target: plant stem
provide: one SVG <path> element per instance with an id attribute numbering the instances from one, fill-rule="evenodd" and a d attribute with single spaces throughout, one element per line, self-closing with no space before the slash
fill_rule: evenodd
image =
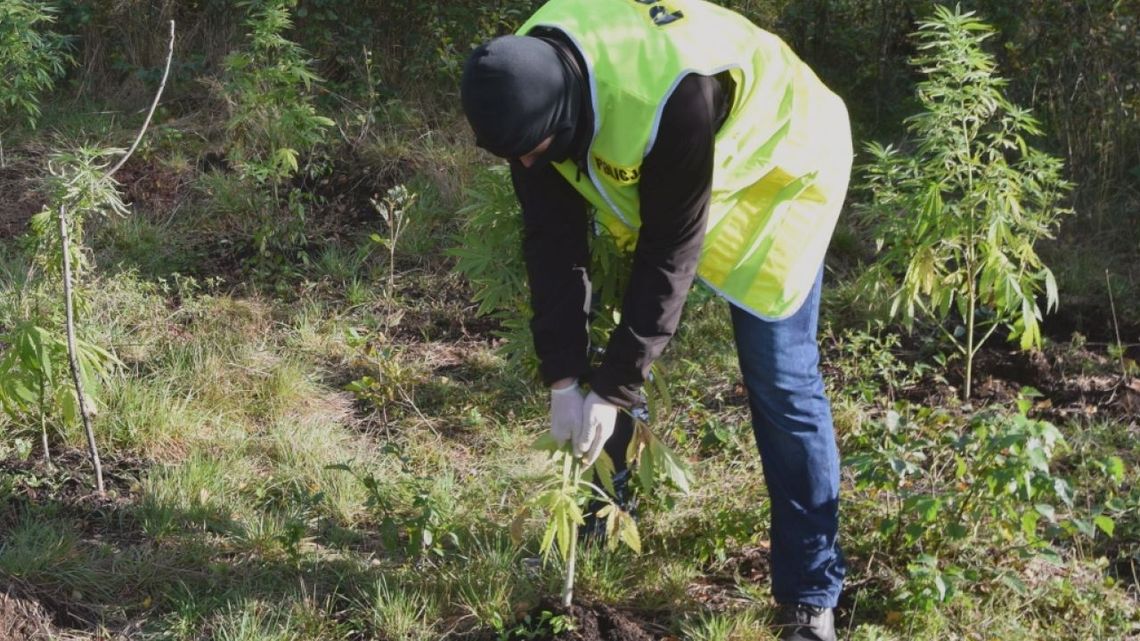
<path id="1" fill-rule="evenodd" d="M 571 521 L 570 546 L 562 593 L 562 604 L 563 608 L 569 608 L 572 602 L 574 581 L 576 568 L 576 558 L 579 526 L 576 521 Z M 581 477 L 581 466 L 577 458 L 567 453 L 564 468 L 564 484 L 568 475 L 572 477 L 573 485 L 572 490 L 576 496 Z"/>
<path id="2" fill-rule="evenodd" d="M 105 494 L 100 457 L 89 415 L 77 357 L 72 292 L 72 279 L 66 207 L 60 205 L 59 214 L 60 238 L 61 242 L 66 323 L 66 336 L 70 369 L 76 392 L 78 409 L 83 423 L 95 472 L 97 493 L 101 496 Z"/>
<path id="3" fill-rule="evenodd" d="M 972 367 L 975 354 L 974 345 L 975 317 L 975 310 L 976 298 L 974 288 L 973 276 L 971 273 L 968 296 L 967 327 L 967 349 L 966 372 L 964 395 L 964 400 L 969 402 L 972 388 Z"/>
<path id="4" fill-rule="evenodd" d="M 46 417 L 46 384 L 45 379 L 46 373 L 41 372 L 40 376 L 39 403 L 39 417 L 41 429 L 41 433 L 43 454 L 44 461 L 49 470 L 52 468 L 52 464 L 49 446 Z"/>
<path id="5" fill-rule="evenodd" d="M 974 343 L 976 300 L 978 295 L 977 288 L 976 252 L 978 248 L 976 209 L 978 205 L 974 204 L 968 210 L 969 214 L 967 219 L 968 229 L 968 235 L 965 250 L 968 301 L 967 324 L 966 374 L 963 400 L 969 402 L 972 390 L 972 367 L 975 354 Z M 963 121 L 963 148 L 967 169 L 967 194 L 973 195 L 974 191 L 973 176 L 974 170 L 970 163 L 970 149 L 973 139 L 966 123 Z"/>
<path id="6" fill-rule="evenodd" d="M 394 292 L 394 273 L 395 267 L 394 262 L 395 246 L 398 236 L 398 232 L 393 228 L 391 235 L 391 241 L 389 247 L 389 284 L 388 293 L 390 298 Z"/>

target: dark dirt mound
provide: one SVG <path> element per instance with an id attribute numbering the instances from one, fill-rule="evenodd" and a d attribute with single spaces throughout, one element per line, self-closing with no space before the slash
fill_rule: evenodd
<path id="1" fill-rule="evenodd" d="M 575 619 L 575 629 L 549 638 L 558 640 L 609 641 L 653 641 L 654 637 L 625 615 L 609 606 L 600 604 L 595 606 L 583 606 L 571 605 L 567 613 Z"/>
<path id="2" fill-rule="evenodd" d="M 91 498 L 94 493 L 94 474 L 88 453 L 84 450 L 71 448 L 52 451 L 52 465 L 50 466 L 36 453 L 25 461 L 13 458 L 0 459 L 0 475 L 14 479 L 12 486 L 13 494 L 34 500 L 49 499 L 62 503 L 74 504 Z M 149 463 L 136 457 L 102 454 L 101 459 L 105 488 L 111 497 L 127 495 Z"/>
<path id="3" fill-rule="evenodd" d="M 168 165 L 134 155 L 120 170 L 115 176 L 121 187 L 120 191 L 126 204 L 138 206 L 144 211 L 154 213 L 163 217 L 169 217 L 187 195 L 194 177 L 189 169 L 176 169 Z"/>
<path id="4" fill-rule="evenodd" d="M 150 463 L 138 458 L 111 455 L 102 457 L 102 465 L 106 495 L 100 496 L 94 491 L 94 474 L 86 451 L 77 449 L 53 451 L 52 466 L 48 466 L 37 454 L 27 460 L 0 459 L 0 500 L 0 532 L 16 523 L 26 508 L 50 505 L 61 513 L 75 517 L 84 535 L 111 532 L 121 542 L 138 541 L 142 536 L 131 512 L 138 490 L 138 480 Z"/>
<path id="5" fill-rule="evenodd" d="M 51 625 L 51 618 L 40 604 L 34 601 L 15 597 L 10 592 L 0 593 L 0 641 L 36 641 L 49 639 L 54 637 Z"/>
<path id="6" fill-rule="evenodd" d="M 560 603 L 553 600 L 546 600 L 529 614 L 529 621 L 546 621 L 551 615 L 568 616 L 573 620 L 574 629 L 554 634 L 548 630 L 544 633 L 533 630 L 521 631 L 507 638 L 514 639 L 533 639 L 537 641 L 662 641 L 669 638 L 648 632 L 646 623 L 638 621 L 635 617 L 609 605 L 588 603 L 571 605 L 568 609 L 562 607 Z M 502 638 L 496 633 L 490 632 L 477 638 L 483 641 L 490 641 Z"/>
<path id="7" fill-rule="evenodd" d="M 991 348 L 982 350 L 975 361 L 975 400 L 983 402 L 1007 403 L 1016 399 L 1025 387 L 1032 387 L 1040 393 L 1033 406 L 1034 412 L 1043 418 L 1056 421 L 1082 417 L 1105 416 L 1126 419 L 1140 417 L 1140 385 L 1136 379 L 1124 377 L 1118 359 L 1110 358 L 1103 347 L 1085 346 L 1078 343 L 1048 345 L 1044 350 L 1026 353 L 1015 350 Z M 1130 350 L 1125 358 L 1132 362 L 1138 357 Z M 961 383 L 951 378 L 952 383 Z"/>
<path id="8" fill-rule="evenodd" d="M 296 174 L 292 181 L 292 187 L 313 197 L 320 204 L 313 217 L 330 226 L 347 225 L 354 226 L 366 221 L 369 225 L 379 224 L 380 218 L 372 201 L 381 202 L 389 187 L 409 180 L 416 174 L 416 168 L 411 163 L 400 160 L 386 160 L 382 163 L 363 157 L 353 147 L 344 147 L 325 159 L 317 158 L 303 159 L 302 165 L 307 166 L 312 162 L 324 164 L 324 170 L 314 175 L 303 171 Z"/>
<path id="9" fill-rule="evenodd" d="M 974 361 L 971 406 L 998 405 L 1011 406 L 1032 387 L 1034 391 L 1031 413 L 1035 417 L 1057 422 L 1094 417 L 1103 417 L 1126 421 L 1140 418 L 1140 378 L 1135 375 L 1137 364 L 1140 360 L 1140 344 L 1124 342 L 1123 358 L 1109 352 L 1114 343 L 1088 341 L 1079 333 L 1066 340 L 1053 339 L 1040 350 L 1024 352 L 993 339 L 977 353 Z M 879 391 L 887 398 L 904 400 L 915 404 L 970 411 L 960 400 L 965 377 L 965 360 L 956 356 L 947 367 L 930 369 L 915 382 L 899 388 L 888 388 L 884 383 Z M 833 364 L 844 357 L 827 351 L 830 346 L 824 345 L 822 368 L 825 379 L 840 390 L 854 381 Z M 904 339 L 904 346 L 895 355 L 904 363 L 915 365 L 931 359 L 921 355 L 917 342 Z"/>

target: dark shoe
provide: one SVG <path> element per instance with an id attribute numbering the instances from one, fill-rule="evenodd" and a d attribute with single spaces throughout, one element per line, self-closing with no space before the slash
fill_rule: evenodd
<path id="1" fill-rule="evenodd" d="M 609 503 L 599 500 L 594 500 L 589 503 L 584 519 L 585 525 L 579 528 L 579 541 L 604 544 L 606 540 L 606 518 L 597 518 L 596 513 Z M 613 481 L 615 493 L 609 497 L 620 508 L 637 519 L 637 499 L 630 484 L 630 471 L 627 469 L 614 474 Z M 600 486 L 600 481 L 594 481 Z"/>
<path id="2" fill-rule="evenodd" d="M 784 641 L 836 641 L 833 609 L 797 603 L 798 604 L 782 605 L 776 619 L 776 626 L 779 631 L 779 640 Z"/>

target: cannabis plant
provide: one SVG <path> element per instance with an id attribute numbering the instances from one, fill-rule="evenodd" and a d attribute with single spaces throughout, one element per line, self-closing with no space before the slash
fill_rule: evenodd
<path id="1" fill-rule="evenodd" d="M 66 51 L 67 39 L 45 28 L 55 21 L 56 8 L 48 3 L 23 0 L 0 0 L 0 127 L 9 126 L 21 120 L 29 126 L 34 126 L 40 114 L 39 95 L 48 91 L 53 87 L 55 80 L 63 74 L 65 64 L 72 60 Z M 3 147 L 0 141 L 0 168 L 4 165 Z"/>
<path id="2" fill-rule="evenodd" d="M 292 26 L 291 10 L 297 0 L 246 0 L 237 4 L 249 12 L 246 24 L 250 41 L 246 48 L 229 54 L 223 62 L 225 73 L 219 90 L 231 109 L 226 126 L 230 141 L 229 158 L 239 173 L 261 183 L 271 183 L 291 177 L 299 168 L 299 154 L 324 140 L 324 130 L 334 124 L 329 118 L 317 114 L 310 92 L 313 85 L 322 81 L 311 69 L 307 54 L 300 45 L 283 36 Z"/>
<path id="3" fill-rule="evenodd" d="M 636 553 L 641 553 L 641 537 L 634 517 L 611 498 L 617 494 L 614 483 L 614 463 L 604 451 L 591 466 L 585 466 L 581 458 L 572 453 L 569 445 L 559 445 L 550 433 L 544 433 L 534 442 L 533 448 L 547 453 L 560 473 L 538 489 L 517 513 L 511 525 L 511 534 L 516 543 L 522 543 L 526 519 L 536 510 L 544 515 L 546 522 L 539 548 L 544 560 L 549 560 L 553 549 L 557 547 L 565 568 L 562 595 L 562 605 L 567 608 L 572 600 L 580 526 L 584 525 L 588 510 L 592 504 L 595 518 L 605 523 L 605 541 L 608 549 L 614 550 L 622 543 Z M 658 485 L 666 483 L 683 492 L 688 492 L 691 474 L 686 465 L 648 429 L 644 422 L 637 420 L 633 437 L 626 453 L 627 460 L 638 468 L 636 483 L 642 493 L 652 492 Z"/>
<path id="4" fill-rule="evenodd" d="M 50 461 L 48 425 L 58 417 L 65 424 L 74 424 L 92 414 L 98 407 L 95 382 L 109 375 L 120 363 L 108 350 L 74 337 L 74 315 L 83 313 L 87 307 L 82 287 L 78 286 L 89 265 L 83 246 L 84 223 L 93 216 L 125 214 L 125 208 L 113 179 L 108 175 L 108 156 L 124 152 L 116 149 L 81 148 L 73 152 L 55 152 L 48 164 L 50 177 L 44 182 L 48 205 L 31 219 L 31 235 L 34 242 L 31 276 L 22 286 L 13 311 L 16 321 L 0 337 L 5 349 L 0 355 L 0 408 L 16 421 L 35 420 L 40 428 L 44 458 Z M 64 311 L 53 299 L 64 295 Z M 70 368 L 74 380 L 67 380 Z"/>
<path id="5" fill-rule="evenodd" d="M 862 211 L 873 226 L 880 257 L 866 279 L 877 287 L 891 287 L 891 314 L 901 316 L 909 326 L 919 314 L 933 317 L 966 361 L 964 397 L 970 398 L 973 359 L 984 342 L 1002 327 L 1026 350 L 1041 345 L 1039 296 L 1044 294 L 1047 310 L 1058 303 L 1056 280 L 1034 250 L 1036 242 L 1053 235 L 1063 215 L 1071 212 L 1060 204 L 1071 185 L 1061 178 L 1062 160 L 1029 146 L 1027 136 L 1040 134 L 1039 124 L 1028 111 L 1011 103 L 1002 92 L 1007 82 L 998 75 L 994 57 L 983 49 L 983 42 L 995 32 L 971 13 L 939 6 L 913 36 L 918 53 L 910 62 L 926 78 L 917 85 L 917 98 L 924 110 L 906 120 L 910 139 L 900 147 L 867 144 L 873 160 L 865 169 L 871 203 Z M 954 312 L 962 324 L 956 329 L 946 329 L 942 323 Z"/>
<path id="6" fill-rule="evenodd" d="M 288 180 L 301 170 L 301 155 L 324 141 L 326 131 L 335 122 L 316 112 L 311 89 L 322 80 L 312 69 L 304 48 L 284 36 L 293 24 L 291 11 L 297 0 L 246 0 L 237 4 L 247 10 L 248 46 L 229 54 L 223 62 L 224 72 L 221 81 L 212 81 L 215 89 L 230 108 L 226 128 L 228 138 L 227 158 L 240 177 L 251 182 L 258 192 L 272 196 L 272 206 L 266 208 L 250 204 L 261 215 L 253 239 L 257 247 L 259 260 L 265 260 L 273 254 L 297 249 L 306 245 L 305 224 L 310 195 L 293 188 L 281 193 Z"/>
<path id="7" fill-rule="evenodd" d="M 87 218 L 128 213 L 113 177 L 138 147 L 150 123 L 169 77 L 175 38 L 175 23 L 170 21 L 167 56 L 162 78 L 142 126 L 128 150 L 83 147 L 73 152 L 56 152 L 48 163 L 49 177 L 45 182 L 46 206 L 31 221 L 34 244 L 32 267 L 19 294 L 18 320 L 0 341 L 7 348 L 0 357 L 0 407 L 14 417 L 35 404 L 39 412 L 44 457 L 50 462 L 46 419 L 49 394 L 67 421 L 82 420 L 94 469 L 97 493 L 104 494 L 101 464 L 91 419 L 96 403 L 91 394 L 93 378 L 107 376 L 121 363 L 108 351 L 77 338 L 77 317 L 86 307 L 80 284 L 86 265 L 82 231 Z M 36 284 L 34 276 L 38 270 L 45 291 L 62 294 L 62 322 L 57 305 L 24 305 L 27 298 L 37 298 L 27 290 Z M 71 375 L 71 388 L 60 383 L 63 358 Z M 110 157 L 119 156 L 112 167 Z"/>

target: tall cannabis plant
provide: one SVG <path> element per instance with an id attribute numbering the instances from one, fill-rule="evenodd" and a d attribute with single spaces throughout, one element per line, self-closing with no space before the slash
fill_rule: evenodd
<path id="1" fill-rule="evenodd" d="M 169 77 L 175 39 L 175 24 L 171 20 L 166 62 L 161 80 L 146 117 L 131 146 L 126 150 L 83 147 L 73 152 L 57 151 L 48 163 L 49 178 L 43 182 L 47 204 L 31 221 L 34 246 L 33 266 L 20 293 L 17 312 L 21 318 L 0 339 L 6 349 L 0 353 L 0 409 L 17 419 L 33 410 L 39 415 L 44 458 L 50 462 L 47 419 L 54 406 L 67 422 L 82 420 L 95 473 L 96 489 L 102 496 L 104 487 L 100 458 L 91 419 L 96 403 L 91 391 L 94 379 L 108 376 L 120 363 L 109 351 L 77 338 L 77 317 L 86 307 L 80 282 L 87 265 L 83 242 L 84 223 L 93 216 L 124 215 L 128 212 L 113 177 L 138 147 L 152 119 Z M 62 294 L 62 322 L 58 307 L 41 304 L 34 292 L 28 292 L 36 272 L 43 278 L 42 287 L 51 294 Z M 71 373 L 71 387 L 62 382 L 64 367 Z M 117 155 L 113 166 L 111 157 Z"/>
<path id="2" fill-rule="evenodd" d="M 0 403 L 11 417 L 30 412 L 39 418 L 44 458 L 50 461 L 47 422 L 57 411 L 65 423 L 83 422 L 96 477 L 96 487 L 100 494 L 104 491 L 100 459 L 90 419 L 98 405 L 94 383 L 110 374 L 120 363 L 110 352 L 77 337 L 76 320 L 88 307 L 80 283 L 89 266 L 83 243 L 84 223 L 92 217 L 127 214 L 112 174 L 110 155 L 127 155 L 123 150 L 84 147 L 77 150 L 55 152 L 48 164 L 50 177 L 44 182 L 48 205 L 31 220 L 32 237 L 35 242 L 34 270 L 44 281 L 40 284 L 54 297 L 62 297 L 63 309 L 53 308 L 39 296 L 30 293 L 26 298 L 36 303 L 22 305 L 24 320 L 11 328 L 2 339 L 10 346 L 0 358 L 0 375 L 5 381 L 0 387 Z M 69 371 L 72 379 L 68 381 L 63 373 Z"/>
<path id="3" fill-rule="evenodd" d="M 308 240 L 306 234 L 306 215 L 311 196 L 286 184 L 301 168 L 301 156 L 325 140 L 325 133 L 335 122 L 317 113 L 311 89 L 323 80 L 313 71 L 306 50 L 286 36 L 293 26 L 292 12 L 297 0 L 244 0 L 236 4 L 247 11 L 248 45 L 225 56 L 221 80 L 211 81 L 230 111 L 226 122 L 228 159 L 240 178 L 251 183 L 249 198 L 257 219 L 253 240 L 257 248 L 256 267 L 281 268 L 285 253 L 302 251 Z M 259 195 L 272 200 L 267 203 L 258 203 Z"/>
<path id="4" fill-rule="evenodd" d="M 324 140 L 324 130 L 334 124 L 329 118 L 317 114 L 310 92 L 313 85 L 322 81 L 311 69 L 308 55 L 300 45 L 285 36 L 293 24 L 291 11 L 297 0 L 245 0 L 237 4 L 247 10 L 248 47 L 228 54 L 224 61 L 225 73 L 219 90 L 231 109 L 226 125 L 229 136 L 229 159 L 241 174 L 262 183 L 272 183 L 291 177 L 299 168 L 299 154 Z"/>
<path id="5" fill-rule="evenodd" d="M 910 138 L 899 148 L 871 143 L 866 147 L 874 160 L 864 168 L 872 200 L 862 211 L 873 226 L 880 257 L 868 275 L 868 283 L 891 287 L 891 314 L 901 316 L 909 326 L 918 315 L 931 316 L 966 360 L 964 398 L 969 399 L 973 375 L 973 359 L 984 342 L 1003 326 L 1024 350 L 1041 345 L 1039 296 L 1044 294 L 1047 310 L 1059 302 L 1055 278 L 1036 253 L 1035 243 L 1054 234 L 1062 215 L 1071 212 L 1059 203 L 1072 186 L 1061 177 L 1062 161 L 1029 145 L 1025 137 L 1040 134 L 1039 124 L 1028 111 L 1011 103 L 1002 92 L 1007 82 L 997 74 L 995 59 L 982 46 L 995 31 L 970 12 L 938 6 L 913 36 L 918 53 L 910 62 L 926 78 L 917 85 L 917 98 L 923 110 L 906 120 Z M 961 322 L 956 329 L 948 329 L 946 322 L 953 312 Z"/>

